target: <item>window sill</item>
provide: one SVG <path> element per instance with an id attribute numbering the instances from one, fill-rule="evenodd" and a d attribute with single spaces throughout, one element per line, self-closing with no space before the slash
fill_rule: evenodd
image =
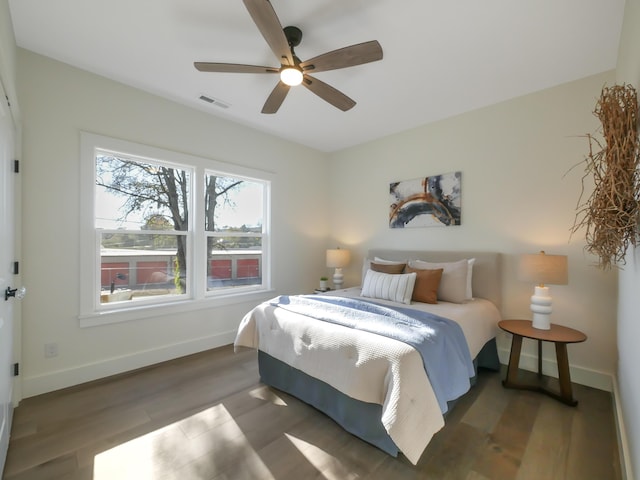
<path id="1" fill-rule="evenodd" d="M 249 302 L 260 302 L 271 298 L 275 292 L 274 288 L 247 293 L 212 297 L 196 300 L 192 299 L 160 304 L 148 305 L 142 305 L 124 309 L 97 312 L 79 315 L 79 327 L 85 328 L 145 319 L 160 316 L 170 315 Z"/>

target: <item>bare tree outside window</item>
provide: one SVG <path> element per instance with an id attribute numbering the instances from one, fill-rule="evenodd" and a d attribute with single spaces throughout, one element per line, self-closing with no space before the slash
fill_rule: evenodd
<path id="1" fill-rule="evenodd" d="M 263 187 L 261 183 L 225 176 L 207 174 L 205 186 L 205 229 L 207 241 L 208 291 L 219 287 L 258 284 L 262 282 L 261 274 L 262 242 L 262 221 Z"/>
<path id="2" fill-rule="evenodd" d="M 159 307 L 164 311 L 179 312 L 202 308 L 202 301 L 208 305 L 239 301 L 271 288 L 270 248 L 270 200 L 274 174 L 248 167 L 81 131 L 81 229 L 80 257 L 81 325 L 88 326 L 147 317 Z"/>
<path id="3" fill-rule="evenodd" d="M 102 284 L 111 282 L 111 293 L 117 287 L 124 286 L 141 289 L 140 278 L 155 285 L 174 282 L 173 294 L 185 294 L 188 290 L 188 250 L 190 225 L 194 201 L 191 169 L 103 152 L 96 156 L 96 185 L 103 194 L 97 202 L 102 214 L 96 213 L 96 227 L 105 229 L 100 239 L 102 248 L 111 253 L 138 251 L 170 252 L 175 255 L 171 266 L 152 273 L 137 270 L 133 272 L 132 262 L 110 262 L 112 271 L 106 277 L 103 263 Z M 260 283 L 262 220 L 262 185 L 258 182 L 209 173 L 204 178 L 204 230 L 206 237 L 207 289 Z M 259 210 L 247 224 L 245 216 L 248 206 Z M 244 190 L 254 192 L 256 201 L 241 196 Z M 252 251 L 253 259 L 239 257 L 238 250 L 247 253 Z M 242 212 L 236 211 L 238 197 L 242 199 Z M 159 262 L 147 261 L 148 269 Z M 220 256 L 227 252 L 231 256 Z"/>
<path id="4" fill-rule="evenodd" d="M 96 185 L 104 188 L 114 196 L 122 200 L 112 219 L 122 223 L 132 220 L 139 224 L 142 231 L 156 231 L 160 230 L 180 232 L 189 230 L 189 197 L 190 182 L 189 173 L 184 170 L 107 155 L 98 155 L 96 159 Z M 176 249 L 175 285 L 178 293 L 186 292 L 187 264 L 186 260 L 187 238 L 184 234 L 167 238 L 163 243 L 168 244 Z M 158 241 L 152 237 L 142 248 L 148 248 Z"/>

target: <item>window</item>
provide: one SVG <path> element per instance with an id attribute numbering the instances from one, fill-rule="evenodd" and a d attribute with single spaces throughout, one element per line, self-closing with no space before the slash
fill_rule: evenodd
<path id="1" fill-rule="evenodd" d="M 223 291 L 243 286 L 262 285 L 262 244 L 263 236 L 262 227 L 264 214 L 263 209 L 264 183 L 240 178 L 221 175 L 207 170 L 205 178 L 205 225 L 207 248 L 207 291 Z M 237 208 L 242 204 L 242 209 Z"/>
<path id="2" fill-rule="evenodd" d="M 271 180 L 269 174 L 218 162 L 90 134 L 82 133 L 82 265 L 81 318 L 105 317 L 109 313 L 140 311 L 147 307 L 194 304 L 265 291 L 270 287 L 268 255 L 268 210 Z M 94 319 L 84 324 L 104 323 Z M 122 318 L 136 318 L 137 313 Z"/>

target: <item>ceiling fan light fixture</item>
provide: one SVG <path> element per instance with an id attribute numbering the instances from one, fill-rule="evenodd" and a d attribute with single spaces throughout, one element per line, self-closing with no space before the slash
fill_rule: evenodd
<path id="1" fill-rule="evenodd" d="M 261 112 L 265 114 L 273 114 L 277 112 L 292 87 L 301 84 L 318 97 L 342 111 L 347 111 L 355 106 L 356 102 L 335 88 L 308 74 L 345 68 L 381 60 L 384 56 L 379 41 L 374 40 L 352 45 L 327 52 L 302 62 L 296 55 L 293 49 L 301 43 L 302 32 L 298 27 L 292 26 L 283 27 L 269 0 L 243 0 L 244 5 L 280 64 L 280 68 L 275 67 L 213 62 L 194 62 L 194 67 L 200 72 L 280 74 L 280 79 L 268 97 Z"/>
<path id="2" fill-rule="evenodd" d="M 297 68 L 293 67 L 286 67 L 281 70 L 280 74 L 280 78 L 282 82 L 289 86 L 296 86 L 301 84 L 303 79 L 303 74 L 301 70 Z"/>

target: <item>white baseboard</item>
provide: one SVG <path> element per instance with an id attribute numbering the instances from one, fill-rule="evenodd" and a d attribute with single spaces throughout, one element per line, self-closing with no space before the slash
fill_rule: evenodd
<path id="1" fill-rule="evenodd" d="M 210 349 L 233 343 L 236 334 L 235 330 L 206 337 L 121 356 L 50 373 L 23 378 L 22 387 L 23 398 L 34 396 L 117 374 Z"/>
<path id="2" fill-rule="evenodd" d="M 613 388 L 612 374 L 597 371 L 576 366 L 570 366 L 570 371 L 571 381 L 579 384 L 606 391 L 611 392 Z M 529 371 L 537 372 L 538 366 L 538 361 L 537 356 L 522 352 L 521 354 L 519 368 Z M 557 363 L 553 360 L 543 358 L 542 365 L 543 374 L 557 378 L 558 376 Z M 498 351 L 500 362 L 505 365 L 508 365 L 510 350 L 499 347 Z"/>
<path id="3" fill-rule="evenodd" d="M 630 452 L 622 408 L 620 401 L 620 394 L 617 376 L 613 376 L 613 398 L 614 414 L 616 423 L 616 427 L 620 449 L 620 461 L 623 480 L 633 480 L 634 476 L 632 466 L 630 462 Z"/>
<path id="4" fill-rule="evenodd" d="M 7 405 L 5 414 L 0 426 L 0 477 L 4 470 L 9 443 L 12 421 L 13 409 L 13 405 L 10 401 L 8 405 Z"/>

